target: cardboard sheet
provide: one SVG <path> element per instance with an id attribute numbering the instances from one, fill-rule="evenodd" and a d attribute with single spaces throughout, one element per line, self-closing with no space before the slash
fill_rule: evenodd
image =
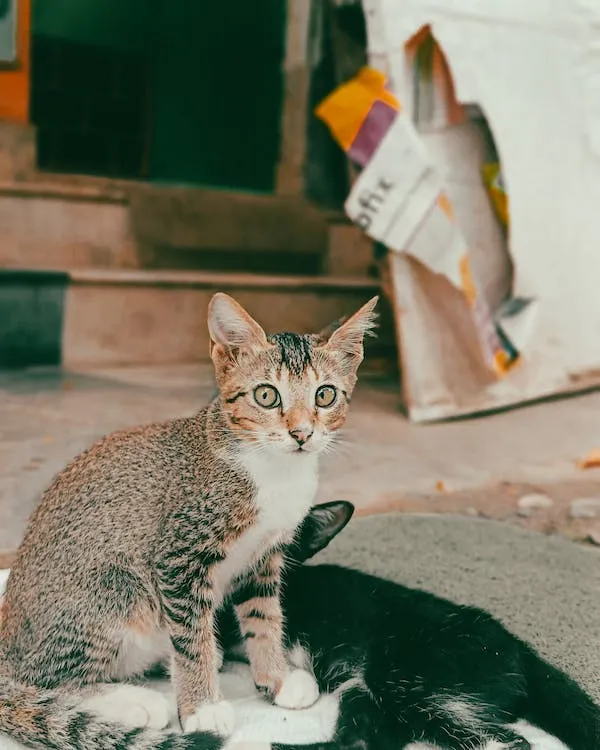
<path id="1" fill-rule="evenodd" d="M 368 234 L 390 246 L 389 273 L 393 289 L 406 406 L 412 421 L 426 421 L 492 410 L 600 384 L 600 294 L 600 255 L 596 249 L 600 234 L 600 51 L 597 40 L 600 29 L 600 4 L 585 0 L 530 0 L 443 0 L 364 0 L 370 65 L 387 77 L 387 86 L 400 103 L 398 115 L 359 176 L 347 201 L 347 212 Z M 497 152 L 510 211 L 507 229 L 497 214 L 502 207 L 488 195 L 483 172 L 490 159 L 483 149 L 479 122 L 489 131 Z M 451 207 L 456 223 L 450 230 L 440 213 L 440 195 Z M 473 283 L 477 305 L 464 292 Z"/>

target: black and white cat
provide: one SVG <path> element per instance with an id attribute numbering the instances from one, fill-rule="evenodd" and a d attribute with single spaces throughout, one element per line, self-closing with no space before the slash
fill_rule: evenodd
<path id="1" fill-rule="evenodd" d="M 302 525 L 289 557 L 291 561 L 283 590 L 283 602 L 289 645 L 295 663 L 313 670 L 322 692 L 339 694 L 339 710 L 335 735 L 330 743 L 300 747 L 308 750 L 397 750 L 418 741 L 446 750 L 471 750 L 495 741 L 505 748 L 526 750 L 532 745 L 510 726 L 521 718 L 559 738 L 572 750 L 598 750 L 600 746 L 600 709 L 571 678 L 543 660 L 530 646 L 509 632 L 487 612 L 471 607 L 461 606 L 430 594 L 347 568 L 330 565 L 299 565 L 324 547 L 344 528 L 355 510 L 350 503 L 340 501 L 314 506 Z M 226 655 L 239 654 L 243 646 L 232 610 L 227 607 L 220 614 L 219 632 Z"/>

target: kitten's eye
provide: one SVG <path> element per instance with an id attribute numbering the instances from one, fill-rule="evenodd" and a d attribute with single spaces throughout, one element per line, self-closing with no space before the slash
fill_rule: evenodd
<path id="1" fill-rule="evenodd" d="M 280 395 L 276 388 L 270 385 L 259 385 L 254 390 L 254 398 L 257 404 L 258 404 L 262 407 L 269 409 L 277 407 L 281 401 Z"/>
<path id="2" fill-rule="evenodd" d="M 331 385 L 324 385 L 319 387 L 316 393 L 315 400 L 317 407 L 323 408 L 327 408 L 331 406 L 335 403 L 337 396 L 337 391 L 335 387 Z"/>

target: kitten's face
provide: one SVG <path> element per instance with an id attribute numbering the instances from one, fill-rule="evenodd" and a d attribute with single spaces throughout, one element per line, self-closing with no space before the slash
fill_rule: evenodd
<path id="1" fill-rule="evenodd" d="M 341 326 L 326 333 L 313 335 L 277 334 L 267 337 L 261 327 L 230 297 L 220 294 L 213 298 L 209 311 L 209 326 L 212 343 L 211 352 L 224 413 L 232 430 L 240 440 L 261 450 L 278 453 L 303 455 L 318 453 L 330 446 L 338 429 L 344 424 L 352 391 L 356 382 L 356 373 L 363 356 L 362 338 L 374 325 L 374 309 L 377 299 L 372 300 Z"/>
<path id="2" fill-rule="evenodd" d="M 319 452 L 330 444 L 335 433 L 345 422 L 350 396 L 356 379 L 354 374 L 342 371 L 335 357 L 318 345 L 316 338 L 289 334 L 269 336 L 266 348 L 238 358 L 239 365 L 227 371 L 220 385 L 224 410 L 233 431 L 249 442 L 285 452 Z"/>

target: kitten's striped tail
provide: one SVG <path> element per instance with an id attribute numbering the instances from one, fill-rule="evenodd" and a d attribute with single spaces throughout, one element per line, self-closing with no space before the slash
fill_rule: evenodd
<path id="1" fill-rule="evenodd" d="M 72 700 L 54 692 L 21 685 L 6 677 L 0 677 L 0 730 L 13 739 L 31 748 L 62 750 L 220 750 L 224 743 L 220 737 L 209 732 L 182 734 L 167 730 L 163 731 L 144 728 L 133 728 L 103 721 L 92 714 L 79 710 Z"/>

